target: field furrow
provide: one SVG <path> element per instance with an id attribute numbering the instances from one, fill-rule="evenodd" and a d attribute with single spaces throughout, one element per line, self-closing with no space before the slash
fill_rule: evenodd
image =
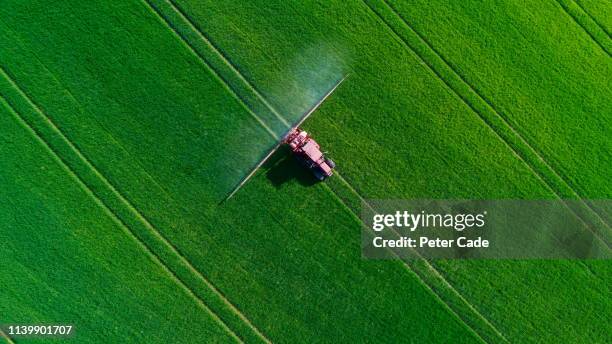
<path id="1" fill-rule="evenodd" d="M 578 5 L 610 36 L 612 31 L 612 7 L 607 0 L 575 0 Z"/>
<path id="2" fill-rule="evenodd" d="M 5 133 L 2 168 L 6 173 L 17 167 L 23 179 L 11 180 L 11 174 L 4 175 L 0 182 L 8 202 L 21 205 L 20 210 L 36 212 L 38 227 L 23 227 L 23 214 L 11 214 L 11 208 L 4 208 L 0 214 L 4 221 L 0 237 L 4 243 L 21 239 L 22 244 L 5 244 L 1 254 L 8 259 L 5 263 L 6 277 L 0 279 L 3 292 L 13 295 L 14 301 L 2 297 L 0 304 L 2 324 L 38 321 L 44 323 L 60 320 L 79 325 L 75 330 L 78 334 L 79 342 L 90 342 L 125 339 L 142 340 L 146 337 L 157 341 L 191 337 L 194 327 L 212 342 L 231 342 L 231 333 L 205 305 L 194 303 L 191 291 L 166 269 L 152 252 L 143 250 L 144 246 L 129 231 L 123 222 L 95 195 L 42 137 L 40 131 L 31 126 L 4 98 L 0 98 L 0 125 Z M 178 311 L 192 321 L 193 328 L 181 322 L 168 321 L 167 316 L 176 316 Z M 67 219 L 64 215 L 75 211 L 91 215 L 90 219 Z M 71 190 L 71 197 L 62 197 L 58 185 Z M 94 248 L 107 253 L 107 259 L 90 250 Z M 99 314 L 96 320 L 89 318 L 86 310 Z M 64 288 L 56 290 L 58 281 L 64 280 Z M 148 329 L 146 333 L 133 331 L 135 327 Z M 146 309 L 148 317 L 134 316 Z M 57 202 L 55 207 L 44 203 L 50 199 Z M 27 151 L 28 155 L 17 155 L 18 151 Z M 144 274 L 146 279 L 132 279 Z M 115 254 L 113 250 L 120 250 L 121 254 Z M 121 306 L 131 308 L 120 311 Z M 112 323 L 121 318 L 121 323 Z M 51 293 L 44 291 L 51 287 Z"/>
<path id="3" fill-rule="evenodd" d="M 125 230 L 142 245 L 143 250 L 153 257 L 170 275 L 181 287 L 185 288 L 198 304 L 206 310 L 233 336 L 240 341 L 240 337 L 251 338 L 246 335 L 238 335 L 210 308 L 209 303 L 216 309 L 221 309 L 221 313 L 224 318 L 237 317 L 251 328 L 243 332 L 255 331 L 250 337 L 259 337 L 265 342 L 269 342 L 265 338 L 213 285 L 183 257 L 171 243 L 114 187 L 49 118 L 32 99 L 19 88 L 5 71 L 0 66 L 0 74 L 17 92 L 31 109 L 23 109 L 19 112 L 30 115 L 27 120 L 21 117 L 23 124 L 39 135 L 52 154 L 64 163 L 69 173 L 79 180 L 92 196 L 109 212 L 110 216 L 119 221 Z M 5 89 L 0 88 L 4 94 L 9 94 Z M 218 302 L 211 301 L 218 298 Z M 233 324 L 239 321 L 234 319 Z"/>
<path id="4" fill-rule="evenodd" d="M 3 342 L 5 342 L 7 344 L 15 344 L 15 342 L 7 335 L 2 331 L 0 331 L 0 338 L 2 338 Z"/>
<path id="5" fill-rule="evenodd" d="M 497 110 L 492 102 L 484 97 L 458 73 L 446 59 L 439 54 L 423 36 L 413 29 L 407 21 L 385 0 L 369 2 L 378 4 L 374 7 L 368 5 L 392 31 L 395 35 L 405 43 L 407 48 L 416 54 L 436 77 L 440 78 L 450 90 L 481 118 L 486 125 L 526 164 L 533 173 L 541 179 L 558 198 L 562 199 L 566 198 L 581 199 L 585 195 L 579 195 L 573 187 L 544 159 L 539 151 L 531 144 L 509 123 L 507 118 Z M 590 206 L 588 202 L 581 202 L 581 208 L 576 212 L 576 216 L 583 216 L 588 223 L 595 221 L 595 228 L 608 230 L 604 233 L 593 232 L 599 239 L 609 245 L 605 238 L 609 238 L 611 233 L 609 226 L 598 212 Z M 397 18 L 404 27 L 397 27 Z"/>
<path id="6" fill-rule="evenodd" d="M 460 319 L 478 338 L 487 343 L 508 342 L 504 335 L 469 301 L 452 285 L 443 276 L 428 260 L 422 258 L 417 260 L 408 260 L 397 257 L 411 273 L 415 274 L 419 279 L 431 292 L 442 303 L 447 307 L 449 311 Z M 330 181 L 331 185 L 330 190 L 346 205 L 349 210 L 355 214 L 355 218 L 361 222 L 359 216 L 361 209 L 357 207 L 351 207 L 350 204 L 368 207 L 372 209 L 371 205 L 344 179 L 340 173 L 336 173 L 336 177 L 339 181 Z M 350 202 L 349 198 L 355 198 L 356 200 Z"/>
<path id="7" fill-rule="evenodd" d="M 525 139 L 582 198 L 594 198 L 605 197 L 609 192 L 604 168 L 595 167 L 609 162 L 609 142 L 603 138 L 607 136 L 605 124 L 612 112 L 608 102 L 604 101 L 611 91 L 609 80 L 606 76 L 612 66 L 608 54 L 600 50 L 579 26 L 574 23 L 570 16 L 565 14 L 556 2 L 530 2 L 523 4 L 507 1 L 504 7 L 467 5 L 452 7 L 458 15 L 452 18 L 451 10 L 432 2 L 432 8 L 409 7 L 399 1 L 391 1 L 411 25 L 425 36 L 433 47 L 486 99 L 491 99 L 496 108 Z M 449 21 L 450 26 L 433 28 L 425 15 L 436 11 L 442 20 Z M 479 11 L 493 14 L 503 12 L 509 14 L 501 17 L 497 23 L 478 16 Z M 538 20 L 538 12 L 545 13 L 549 19 L 541 22 L 543 29 L 535 29 L 532 24 Z M 570 145 L 574 142 L 601 142 L 601 146 L 593 147 L 584 144 Z M 451 44 L 441 44 L 442 39 L 453 35 L 458 38 Z M 586 127 L 577 123 L 583 119 L 597 124 Z M 555 31 L 558 25 L 565 27 L 569 31 Z M 474 49 L 461 49 L 466 46 Z"/>
<path id="8" fill-rule="evenodd" d="M 585 32 L 608 56 L 612 56 L 612 40 L 608 32 L 589 15 L 579 4 L 579 3 L 573 0 L 556 0 L 562 8 Z"/>
<path id="9" fill-rule="evenodd" d="M 45 131 L 34 127 L 26 120 L 4 99 L 0 99 L 3 105 L 7 107 L 12 114 L 18 118 L 19 122 L 26 128 L 48 149 L 49 153 L 61 163 L 67 173 L 72 177 L 77 180 L 86 193 L 93 198 L 98 205 L 104 209 L 109 217 L 119 224 L 122 229 L 133 239 L 138 242 L 140 248 L 148 254 L 156 264 L 160 265 L 165 272 L 197 302 L 205 311 L 209 312 L 213 319 L 237 341 L 242 342 L 238 336 L 221 320 L 217 314 L 208 307 L 204 301 L 171 270 L 163 262 L 158 254 L 151 250 L 151 248 L 135 234 L 133 230 L 120 218 L 118 212 L 110 207 L 93 192 L 75 171 L 74 169 L 69 166 L 56 149 L 49 145 L 47 141 L 39 133 Z M 23 94 L 16 84 L 14 84 L 4 71 L 0 68 L 1 75 L 11 82 L 12 86 L 18 89 L 22 96 L 24 96 L 37 113 L 43 117 L 42 120 L 51 127 L 50 130 L 59 135 L 61 140 L 63 140 L 85 165 L 85 169 L 92 171 L 119 199 L 127 207 L 136 214 L 139 220 L 143 222 L 158 238 L 162 240 L 173 249 L 173 253 L 178 254 L 174 248 L 148 223 L 136 209 L 119 194 L 97 170 L 74 146 L 49 119 L 32 101 L 27 95 Z"/>
<path id="10" fill-rule="evenodd" d="M 222 81 L 258 121 L 275 139 L 279 139 L 290 126 L 285 118 L 269 105 L 257 90 L 243 76 L 227 58 L 217 48 L 194 24 L 176 4 L 168 0 L 142 0 L 146 5 L 161 18 L 166 25 L 195 53 L 212 72 L 217 74 Z"/>

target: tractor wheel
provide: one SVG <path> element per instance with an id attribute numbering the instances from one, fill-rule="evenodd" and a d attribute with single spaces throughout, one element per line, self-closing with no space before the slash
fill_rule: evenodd
<path id="1" fill-rule="evenodd" d="M 328 158 L 326 158 L 325 161 L 330 168 L 333 169 L 337 166 L 336 165 L 334 161 Z"/>
<path id="2" fill-rule="evenodd" d="M 313 173 L 316 179 L 320 181 L 323 181 L 325 178 L 326 177 L 324 173 L 318 169 L 313 169 Z"/>

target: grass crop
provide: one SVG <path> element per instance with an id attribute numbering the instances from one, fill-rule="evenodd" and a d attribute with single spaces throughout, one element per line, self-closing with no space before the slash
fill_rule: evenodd
<path id="1" fill-rule="evenodd" d="M 161 267 L 124 231 L 122 224 L 106 212 L 58 159 L 19 118 L 0 97 L 0 128 L 3 134 L 0 143 L 0 186 L 2 193 L 0 248 L 3 272 L 0 276 L 0 320 L 3 324 L 20 323 L 59 323 L 76 325 L 72 342 L 173 342 L 177 339 L 188 341 L 204 338 L 211 342 L 227 342 L 233 340 L 204 308 L 200 307 L 183 287 Z M 48 342 L 40 338 L 28 342 Z"/>
<path id="2" fill-rule="evenodd" d="M 335 340 L 357 340 L 363 336 L 402 338 L 409 336 L 425 341 L 435 340 L 474 341 L 469 331 L 440 304 L 403 265 L 397 262 L 384 266 L 359 260 L 359 223 L 329 194 L 314 187 L 292 203 L 284 192 L 281 198 L 269 196 L 277 190 L 264 179 L 258 181 L 265 189 L 250 191 L 255 196 L 250 201 L 219 209 L 216 203 L 225 190 L 219 182 L 232 181 L 232 164 L 246 169 L 256 157 L 247 154 L 261 150 L 271 139 L 190 51 L 141 3 L 113 5 L 75 2 L 52 8 L 28 6 L 25 13 L 18 3 L 11 4 L 11 16 L 3 14 L 3 30 L 9 48 L 2 51 L 3 68 L 7 70 L 0 85 L 9 102 L 24 114 L 86 183 L 128 226 L 144 244 L 150 245 L 172 272 L 184 278 L 159 240 L 147 238 L 140 215 L 156 229 L 232 302 L 233 308 L 245 314 L 262 333 L 276 340 L 292 342 L 323 336 Z M 233 320 L 236 311 L 226 312 L 185 278 L 187 282 L 231 328 L 246 337 Z M 447 330 L 443 333 L 431 333 L 426 326 L 405 326 L 421 320 L 419 309 L 427 309 L 427 320 Z M 287 183 L 291 194 L 302 193 L 300 183 Z M 320 248 L 313 254 L 311 245 L 319 241 Z M 134 204 L 141 215 L 135 214 L 128 204 Z M 376 295 L 388 295 L 382 304 Z M 334 231 L 329 231 L 327 223 L 334 223 Z M 273 213 L 262 213 L 262 208 L 272 209 Z M 394 282 L 380 286 L 382 279 Z M 37 25 L 27 25 L 33 19 Z"/>
<path id="3" fill-rule="evenodd" d="M 546 198 L 554 196 L 531 172 L 523 170 L 524 165 L 515 161 L 508 147 L 501 145 L 484 124 L 472 118 L 475 114 L 462 106 L 454 107 L 444 102 L 448 90 L 423 69 L 410 53 L 406 56 L 377 30 L 360 7 L 313 4 L 274 7 L 252 4 L 246 8 L 229 3 L 200 5 L 189 1 L 178 2 L 223 50 L 230 53 L 232 59 L 249 80 L 256 80 L 257 85 L 283 113 L 297 112 L 293 97 L 277 91 L 278 70 L 291 71 L 311 68 L 315 75 L 320 57 L 300 53 L 327 41 L 337 41 L 337 49 L 353 60 L 351 82 L 338 92 L 339 101 L 329 103 L 308 124 L 343 164 L 340 171 L 362 193 L 371 197 L 515 197 Z M 601 146 L 592 152 L 592 159 L 565 152 L 563 164 L 582 164 L 582 168 L 573 166 L 571 176 L 562 175 L 583 196 L 608 195 L 605 182 L 610 169 L 595 167 L 588 162 L 605 160 L 604 147 L 611 142 L 599 132 L 601 125 L 592 125 L 585 132 L 573 130 L 573 139 L 583 143 L 581 150 L 591 146 L 585 136 L 593 137 Z M 572 46 L 545 53 L 561 55 L 562 59 L 554 59 L 547 65 L 539 59 L 543 70 L 555 68 L 556 62 L 576 74 L 571 83 L 586 79 L 595 95 L 606 73 L 580 72 L 565 59 L 575 51 L 574 57 L 585 60 L 579 66 L 594 66 L 598 60 L 605 64 L 597 47 L 584 35 L 576 44 L 593 54 L 587 54 Z M 508 91 L 513 85 L 497 85 L 496 92 L 506 92 L 505 97 L 512 97 L 514 109 L 534 104 L 524 94 L 533 88 L 527 75 L 514 95 Z M 483 312 L 497 313 L 495 323 L 504 327 L 513 325 L 512 316 L 499 316 L 514 303 L 516 312 L 524 310 L 510 298 L 502 297 L 506 302 L 498 301 L 497 309 Z M 561 169 L 541 147 L 548 151 L 566 143 L 553 136 L 553 142 L 535 142 L 529 137 L 528 142 L 552 164 L 556 173 Z M 496 273 L 509 283 L 514 283 L 526 273 L 521 265 L 504 264 Z M 590 120 L 571 118 L 568 110 L 555 128 L 561 135 L 574 126 L 582 129 Z M 568 303 L 575 290 L 569 286 L 534 306 Z M 605 109 L 606 95 L 593 101 L 592 107 L 600 107 L 594 122 L 604 121 L 608 113 Z M 289 73 L 284 76 L 290 86 L 312 85 L 306 77 Z M 560 275 L 540 274 L 541 282 L 559 287 L 566 285 Z M 581 276 L 586 267 L 576 263 L 559 264 L 576 276 Z M 527 262 L 535 275 L 558 263 Z M 584 311 L 599 297 L 586 293 L 578 308 Z M 413 11 L 423 10 L 420 20 L 436 20 L 437 10 L 423 15 L 428 6 L 412 7 Z M 542 118 L 524 119 L 530 130 L 541 128 Z M 587 193 L 575 186 L 575 178 L 588 179 Z M 564 80 L 553 78 L 549 91 L 554 94 Z M 517 15 L 537 16 L 537 8 L 529 15 L 509 2 Z M 541 109 L 557 102 L 549 95 L 546 102 L 536 104 Z M 504 182 L 486 181 L 488 171 L 501 178 Z M 548 111 L 545 128 L 550 128 L 554 114 Z M 478 306 L 477 285 L 469 285 L 475 291 L 471 299 Z M 458 56 L 451 60 L 455 69 L 464 74 L 455 64 L 464 62 Z M 451 31 L 454 27 L 431 23 L 430 26 Z M 255 46 L 267 46 L 266 54 L 259 54 Z M 490 100 L 481 89 L 481 80 L 473 87 Z M 561 18 L 565 15 L 557 8 L 553 15 Z M 451 97 L 450 104 L 460 103 L 459 97 Z M 596 176 L 586 176 L 581 171 L 587 169 Z M 601 323 L 595 322 L 588 326 L 601 329 Z M 512 21 L 499 12 L 500 21 Z M 572 105 L 571 109 L 585 113 L 584 109 Z M 503 167 L 504 156 L 509 158 L 508 167 Z M 516 64 L 525 65 L 514 53 Z M 456 54 L 461 53 L 460 43 L 456 43 Z M 545 31 L 533 35 L 537 37 L 548 35 Z M 525 291 L 526 286 L 513 289 L 518 292 Z M 488 67 L 480 61 L 473 66 Z M 574 98 L 567 97 L 562 100 L 570 103 Z M 532 321 L 538 317 L 526 312 Z M 445 41 L 454 35 L 446 32 Z M 499 43 L 513 44 L 500 38 Z M 516 319 L 526 320 L 515 312 Z M 565 332 L 569 339 L 576 334 Z M 417 78 L 425 73 L 425 81 Z M 475 147 L 484 146 L 482 153 Z M 376 100 L 367 94 L 377 94 Z M 335 17 L 332 21 L 324 13 Z M 496 18 L 489 18 L 494 26 Z M 572 92 L 583 93 L 573 87 Z M 577 33 L 581 27 L 572 27 Z M 310 35 L 304 39 L 304 30 Z M 544 13 L 552 11 L 546 6 Z M 529 53 L 539 51 L 534 47 Z M 537 93 L 546 92 L 536 88 Z M 385 42 L 378 45 L 371 42 Z"/>
<path id="4" fill-rule="evenodd" d="M 600 49 L 590 36 L 566 14 L 556 2 L 538 1 L 522 2 L 506 1 L 502 7 L 491 3 L 479 4 L 455 3 L 450 6 L 447 1 L 424 2 L 419 6 L 408 6 L 400 2 L 391 1 L 399 13 L 418 31 L 424 33 L 432 46 L 450 61 L 452 66 L 486 99 L 492 99 L 497 110 L 583 198 L 609 198 L 612 194 L 608 180 L 611 160 L 608 152 L 612 149 L 609 131 L 604 124 L 612 120 L 612 108 L 608 100 L 612 97 L 609 78 L 612 66 L 608 55 Z M 438 18 L 450 25 L 433 25 L 434 12 Z M 454 38 L 450 43 L 447 39 L 451 34 Z"/>
<path id="5" fill-rule="evenodd" d="M 612 8 L 608 2 L 604 0 L 576 0 L 576 3 L 601 27 L 609 36 L 612 31 Z"/>
<path id="6" fill-rule="evenodd" d="M 449 83 L 430 56 L 413 51 L 363 2 L 176 1 L 67 2 L 35 5 L 11 0 L 0 5 L 0 64 L 9 74 L 0 79 L 0 92 L 39 129 L 46 140 L 143 242 L 235 332 L 247 341 L 315 342 L 322 337 L 332 342 L 361 342 L 367 337 L 389 342 L 473 342 L 487 336 L 480 314 L 511 342 L 522 340 L 526 334 L 550 342 L 600 339 L 607 333 L 605 319 L 590 309 L 609 313 L 605 281 L 609 266 L 571 262 L 437 262 L 450 288 L 419 263 L 363 261 L 360 257 L 360 225 L 353 212 L 359 202 L 354 191 L 371 198 L 549 198 L 555 195 L 461 96 L 460 88 Z M 452 19 L 441 0 L 436 11 L 421 3 L 398 13 L 425 17 L 414 24 L 465 81 L 501 110 L 581 195 L 608 197 L 606 156 L 601 156 L 610 143 L 598 123 L 607 118 L 606 93 L 596 93 L 589 108 L 572 102 L 607 85 L 593 70 L 604 57 L 584 35 L 572 47 L 555 47 L 551 42 L 561 36 L 535 7 L 533 15 L 508 0 L 513 16 L 543 21 L 537 37 L 542 46 L 532 46 L 527 57 L 506 52 L 524 31 L 488 33 L 495 25 L 480 17 L 470 17 L 470 5 L 453 4 L 458 16 Z M 274 140 L 248 109 L 276 131 L 282 127 L 253 90 L 261 94 L 290 123 L 342 73 L 351 70 L 352 76 L 306 125 L 337 161 L 344 184 L 334 178 L 329 185 L 311 185 L 308 175 L 288 159 L 268 165 L 230 201 L 219 207 L 218 201 Z M 462 40 L 453 41 L 468 23 L 475 28 L 469 34 L 495 36 L 495 46 L 465 51 Z M 565 109 L 560 124 L 551 123 L 552 106 L 561 98 Z M 583 115 L 594 108 L 604 115 L 589 121 L 569 117 L 571 110 Z M 561 94 L 556 83 L 585 84 L 586 89 Z M 528 27 L 528 23 L 509 20 L 503 12 L 491 12 L 508 28 L 513 24 Z M 570 137 L 579 143 L 580 158 L 569 153 L 564 140 Z M 524 67 L 531 71 L 535 60 L 544 71 L 534 76 L 518 74 Z M 547 69 L 536 48 L 556 58 Z M 554 73 L 539 89 L 532 86 L 544 73 Z M 576 310 L 565 314 L 559 327 L 554 314 L 569 308 Z M 575 80 L 565 80 L 554 69 L 557 64 Z M 543 11 L 557 19 L 563 14 L 543 5 Z M 500 61 L 477 59 L 492 50 Z M 574 57 L 574 68 L 567 59 L 570 51 L 585 49 Z M 63 132 L 53 131 L 45 115 Z M 586 129 L 575 134 L 568 130 L 572 126 Z M 116 311 L 128 317 L 133 310 Z M 43 116 L 32 106 L 38 103 Z M 174 293 L 162 300 L 174 300 Z"/>
<path id="7" fill-rule="evenodd" d="M 612 41 L 609 34 L 603 26 L 595 20 L 596 19 L 587 12 L 586 12 L 584 8 L 580 6 L 578 2 L 571 0 L 557 0 L 564 10 L 579 26 L 583 28 L 586 33 L 609 57 L 612 51 Z"/>

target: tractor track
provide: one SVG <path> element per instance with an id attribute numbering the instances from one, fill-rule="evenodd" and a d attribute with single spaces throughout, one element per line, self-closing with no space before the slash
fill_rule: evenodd
<path id="1" fill-rule="evenodd" d="M 87 180 L 73 169 L 70 162 L 55 149 L 52 144 L 46 141 L 43 134 L 29 122 L 2 96 L 0 100 L 13 114 L 18 122 L 27 128 L 37 140 L 43 144 L 60 165 L 76 180 L 79 185 L 129 236 L 133 238 L 150 257 L 156 263 L 204 309 L 208 312 L 211 316 L 228 334 L 239 342 L 244 342 L 242 338 L 214 311 L 210 307 L 199 294 L 209 294 L 208 296 L 215 297 L 255 334 L 260 341 L 267 343 L 272 343 L 264 334 L 204 276 L 185 257 L 170 241 L 161 234 L 137 208 L 118 191 L 65 135 L 50 118 L 14 80 L 3 67 L 0 67 L 0 74 L 27 103 L 40 118 L 46 127 L 76 156 L 76 160 L 90 171 L 95 179 L 103 185 L 99 186 L 106 190 L 103 196 L 97 195 L 93 188 L 88 185 Z M 191 274 L 196 278 L 189 283 L 183 280 Z M 105 197 L 111 197 L 117 201 L 116 205 L 106 204 L 111 202 Z M 174 260 L 173 269 L 168 266 L 170 258 Z M 131 217 L 137 221 L 126 221 L 123 217 Z M 127 214 L 122 214 L 121 207 L 127 210 Z M 138 224 L 143 227 L 139 230 L 135 229 Z M 158 253 L 155 249 L 163 251 L 163 255 Z M 176 273 L 183 268 L 182 274 Z"/>
<path id="2" fill-rule="evenodd" d="M 598 45 L 610 58 L 611 54 L 610 50 L 612 50 L 610 36 L 608 32 L 577 2 L 573 0 L 555 0 L 560 6 L 563 11 L 588 35 L 593 42 Z"/>
<path id="3" fill-rule="evenodd" d="M 575 4 L 591 19 L 594 23 L 598 25 L 601 30 L 607 34 L 608 38 L 612 38 L 609 36 L 611 36 L 610 32 L 607 30 L 605 26 L 600 23 L 598 19 L 597 19 L 588 11 L 581 5 L 580 0 L 574 0 Z"/>
<path id="4" fill-rule="evenodd" d="M 291 126 L 287 121 L 262 95 L 256 86 L 248 81 L 232 62 L 226 54 L 222 53 L 218 46 L 213 43 L 210 37 L 203 32 L 196 24 L 196 23 L 178 4 L 175 0 L 148 0 L 151 1 L 165 1 L 180 17 L 188 26 L 188 28 L 197 33 L 198 37 L 202 39 L 207 45 L 231 70 L 255 95 L 257 99 L 263 103 L 275 116 L 280 121 L 287 127 Z"/>
<path id="5" fill-rule="evenodd" d="M 225 90 L 229 92 L 248 113 L 276 140 L 280 140 L 280 136 L 262 120 L 262 118 L 255 113 L 251 108 L 246 105 L 247 101 L 241 98 L 241 96 L 230 86 L 230 82 L 221 75 L 192 45 L 188 43 L 189 41 L 173 23 L 163 15 L 159 8 L 158 8 L 150 2 L 153 0 L 141 0 L 146 7 L 162 22 L 178 39 L 205 67 L 207 69 L 213 74 L 215 78 L 219 80 Z"/>
<path id="6" fill-rule="evenodd" d="M 419 33 L 385 0 L 379 0 L 383 7 L 392 15 L 399 19 L 414 37 L 424 51 L 418 51 L 410 43 L 388 20 L 385 16 L 369 4 L 369 0 L 361 0 L 370 10 L 408 50 L 414 54 L 434 76 L 441 80 L 445 87 L 460 100 L 483 121 L 486 126 L 512 151 L 557 198 L 564 200 L 564 192 L 573 196 L 609 231 L 611 227 L 592 206 L 582 200 L 580 195 L 570 183 L 544 159 L 540 152 L 531 145 L 510 123 L 506 117 L 501 115 L 492 102 L 483 96 L 457 72 L 451 63 L 443 56 Z M 456 80 L 448 81 L 430 60 L 424 57 L 425 53 L 429 55 L 431 59 L 437 60 L 440 69 L 445 69 L 446 74 L 450 74 L 449 78 Z M 595 236 L 609 247 L 611 246 L 600 233 L 588 226 Z M 580 218 L 587 223 L 581 216 L 574 212 Z"/>
<path id="7" fill-rule="evenodd" d="M 125 154 L 130 156 L 150 181 L 151 183 L 161 190 L 165 197 L 171 200 L 178 205 L 178 202 L 173 198 L 165 187 L 160 184 L 158 180 L 151 175 L 144 167 L 138 157 L 131 154 L 111 132 L 105 125 L 96 119 L 96 124 L 100 126 L 108 136 L 112 142 L 120 148 Z M 77 107 L 79 111 L 83 114 L 87 113 L 91 114 L 77 99 L 68 87 L 46 66 L 35 52 L 32 52 L 32 55 L 41 66 L 57 84 L 61 86 L 71 100 Z M 8 28 L 14 39 L 18 41 L 22 44 L 25 44 L 12 29 Z M 191 133 L 196 134 L 188 128 L 187 128 Z M 0 21 L 2 21 L 1 17 Z"/>
<path id="8" fill-rule="evenodd" d="M 15 343 L 12 338 L 7 335 L 4 331 L 0 330 L 0 338 L 4 338 L 8 344 L 15 344 Z"/>
<path id="9" fill-rule="evenodd" d="M 139 245 L 142 250 L 148 254 L 152 261 L 162 268 L 176 284 L 183 288 L 186 293 L 193 298 L 200 307 L 209 313 L 212 317 L 228 334 L 239 342 L 244 343 L 237 334 L 232 331 L 218 315 L 211 310 L 203 300 L 199 297 L 172 271 L 163 263 L 161 259 L 147 244 L 140 240 L 123 220 L 121 220 L 120 215 L 116 213 L 108 206 L 95 193 L 81 178 L 77 172 L 73 170 L 54 148 L 52 148 L 37 130 L 22 117 L 6 100 L 3 96 L 0 96 L 0 104 L 4 106 L 13 116 L 17 122 L 21 125 L 49 152 L 56 162 L 66 171 L 86 194 L 93 199 L 96 204 L 103 209 L 104 212 L 131 238 Z"/>
<path id="10" fill-rule="evenodd" d="M 128 156 L 131 158 L 134 163 L 138 166 L 150 183 L 160 190 L 166 198 L 182 208 L 184 210 L 188 211 L 180 202 L 176 200 L 164 186 L 154 177 L 150 173 L 143 165 L 138 157 L 128 151 L 128 149 L 119 141 L 105 125 L 96 119 L 96 124 L 107 134 L 108 138 Z M 81 114 L 87 114 L 94 118 L 90 111 L 86 110 L 84 106 L 77 99 L 71 91 L 42 61 L 35 52 L 31 52 L 33 56 L 41 66 L 58 85 L 61 86 L 71 100 L 76 106 Z M 14 31 L 10 30 L 16 40 L 24 44 Z M 197 135 L 190 128 L 186 128 L 192 134 Z"/>
<path id="11" fill-rule="evenodd" d="M 359 217 L 359 210 L 354 208 L 347 204 L 346 200 L 343 199 L 338 193 L 333 191 L 333 188 L 330 188 L 344 205 L 348 209 L 354 214 L 359 221 L 361 221 Z M 339 172 L 335 172 L 337 173 L 339 178 L 347 187 L 354 194 L 359 198 L 361 202 L 366 203 L 360 195 L 345 178 L 341 176 Z M 580 265 L 584 266 L 585 269 L 589 274 L 603 282 L 602 277 L 598 275 L 593 271 L 589 265 L 582 261 L 577 261 Z M 445 279 L 438 270 L 430 264 L 427 260 L 423 258 L 423 262 L 428 266 L 426 267 L 433 269 L 433 274 L 440 274 L 442 279 Z M 460 299 L 464 299 L 462 295 L 448 282 L 445 280 L 444 282 L 450 287 L 451 291 L 457 295 Z M 395 190 L 400 190 L 399 185 L 392 181 L 392 185 L 397 189 Z M 333 123 L 329 123 L 336 128 L 338 132 L 341 132 L 340 128 Z M 470 308 L 475 308 L 474 306 L 470 305 L 468 301 L 464 300 L 466 305 Z M 460 176 L 453 171 L 450 172 L 457 177 Z M 374 142 L 373 144 L 378 147 L 379 147 L 378 143 Z M 484 322 L 488 322 L 488 320 L 483 317 Z M 484 197 L 483 195 L 477 194 L 479 198 L 480 197 Z M 526 318 L 524 318 L 528 321 L 532 321 Z M 394 233 L 398 234 L 395 230 Z M 432 283 L 436 283 L 433 280 Z M 482 314 L 478 314 L 479 316 Z"/>
<path id="12" fill-rule="evenodd" d="M 444 291 L 439 289 L 446 289 L 453 294 L 451 297 L 457 297 L 464 306 L 467 306 L 469 311 L 476 315 L 494 334 L 487 334 L 486 337 L 497 337 L 496 343 L 500 339 L 504 342 L 509 342 L 502 333 L 453 286 L 446 279 L 428 260 L 424 258 L 415 250 L 410 250 L 419 257 L 419 261 L 425 264 L 426 270 L 419 272 L 404 259 L 398 256 L 395 251 L 388 249 L 402 264 L 407 270 L 414 274 L 424 287 L 429 290 L 436 299 L 471 332 L 478 338 L 484 342 L 489 343 L 478 330 L 482 330 L 482 328 L 475 329 L 472 319 L 467 319 L 454 309 L 445 298 L 441 295 Z M 360 194 L 337 170 L 336 173 L 337 177 L 366 207 L 375 212 L 375 210 Z M 370 229 L 362 221 L 359 217 L 342 199 L 334 190 L 327 186 L 327 188 L 347 209 L 363 227 Z M 427 276 L 423 275 L 429 273 L 431 274 L 437 282 L 442 282 L 437 285 L 430 284 L 426 280 Z M 395 229 L 391 229 L 394 234 L 399 236 L 399 234 Z"/>

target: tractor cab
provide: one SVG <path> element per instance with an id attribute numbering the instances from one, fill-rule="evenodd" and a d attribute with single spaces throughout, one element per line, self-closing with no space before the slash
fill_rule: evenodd
<path id="1" fill-rule="evenodd" d="M 307 132 L 295 127 L 285 138 L 284 141 L 290 148 L 294 155 L 300 163 L 312 171 L 315 177 L 319 180 L 323 180 L 332 175 L 336 164 L 330 159 L 326 158 L 319 145 L 316 141 L 309 136 Z"/>

